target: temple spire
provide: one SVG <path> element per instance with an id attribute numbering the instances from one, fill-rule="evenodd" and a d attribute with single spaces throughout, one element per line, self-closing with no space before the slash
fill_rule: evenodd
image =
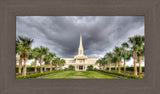
<path id="1" fill-rule="evenodd" d="M 79 48 L 83 48 L 82 41 L 82 32 L 80 35 L 80 39 Z"/>
<path id="2" fill-rule="evenodd" d="M 78 48 L 79 52 L 78 50 L 78 55 L 83 55 L 83 51 L 82 38 L 82 34 L 81 32 L 80 37 L 79 50 Z"/>

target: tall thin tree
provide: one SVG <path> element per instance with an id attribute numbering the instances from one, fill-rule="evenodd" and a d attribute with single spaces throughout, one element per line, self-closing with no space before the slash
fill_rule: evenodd
<path id="1" fill-rule="evenodd" d="M 111 52 L 107 53 L 106 53 L 105 57 L 108 62 L 109 71 L 111 71 L 111 62 L 113 57 L 113 53 Z"/>
<path id="2" fill-rule="evenodd" d="M 115 47 L 114 51 L 116 58 L 117 56 L 118 66 L 118 72 L 121 72 L 121 65 L 122 53 L 122 48 L 119 47 Z"/>
<path id="3" fill-rule="evenodd" d="M 43 73 L 43 56 L 47 54 L 49 49 L 42 46 L 40 46 L 40 49 L 39 47 L 38 52 L 40 57 L 39 61 L 40 59 L 39 63 L 40 61 L 40 73 Z"/>
<path id="4" fill-rule="evenodd" d="M 134 75 L 137 75 L 137 63 L 136 65 L 137 61 L 137 51 L 138 47 L 139 47 L 143 44 L 143 40 L 144 40 L 143 36 L 135 36 L 130 38 L 129 39 L 129 43 L 131 44 L 131 48 L 133 52 L 134 66 Z"/>
<path id="5" fill-rule="evenodd" d="M 23 70 L 23 74 L 21 75 L 26 75 L 27 63 L 26 65 L 28 56 L 31 52 L 31 45 L 33 42 L 33 40 L 29 38 L 25 37 L 18 36 L 20 37 L 18 37 L 19 39 L 19 44 L 18 42 L 19 47 L 18 45 L 20 51 L 22 51 L 22 56 L 24 60 Z"/>

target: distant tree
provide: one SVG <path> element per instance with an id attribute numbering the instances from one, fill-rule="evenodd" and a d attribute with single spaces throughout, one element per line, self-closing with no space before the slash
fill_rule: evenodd
<path id="1" fill-rule="evenodd" d="M 113 57 L 113 53 L 111 52 L 107 53 L 106 53 L 105 57 L 108 62 L 109 70 L 110 72 L 111 70 L 111 62 Z"/>
<path id="2" fill-rule="evenodd" d="M 33 67 L 34 67 L 35 63 L 35 61 L 32 61 L 30 66 Z"/>
<path id="3" fill-rule="evenodd" d="M 34 48 L 34 50 L 33 48 L 30 56 L 35 60 L 34 63 L 35 61 L 34 66 L 35 70 L 33 71 L 37 72 L 37 61 L 40 57 L 39 48 Z"/>
<path id="4" fill-rule="evenodd" d="M 55 59 L 56 55 L 57 54 L 49 52 L 48 56 L 49 55 L 50 68 L 50 73 L 52 70 L 52 64 L 53 62 L 52 61 L 54 57 Z"/>
<path id="5" fill-rule="evenodd" d="M 88 67 L 87 65 L 87 71 L 93 71 L 93 65 L 89 65 Z"/>
<path id="6" fill-rule="evenodd" d="M 62 65 L 63 67 L 66 62 L 64 59 L 60 59 L 60 64 L 59 62 L 60 70 L 62 70 Z"/>
<path id="7" fill-rule="evenodd" d="M 127 43 L 123 43 L 122 46 L 122 57 L 124 60 L 124 73 L 126 70 L 126 59 L 128 62 L 128 59 L 129 61 L 132 55 L 132 51 L 126 49 L 130 47 L 129 46 Z"/>
<path id="8" fill-rule="evenodd" d="M 104 63 L 103 61 L 105 60 L 101 58 L 102 59 L 98 59 L 96 62 L 97 65 L 98 63 L 101 71 L 102 69 L 102 67 Z"/>
<path id="9" fill-rule="evenodd" d="M 43 64 L 42 66 L 43 60 L 43 56 L 47 54 L 49 49 L 47 48 L 45 48 L 41 46 L 40 47 L 38 50 L 39 55 L 40 59 L 40 73 L 43 73 Z"/>
<path id="10" fill-rule="evenodd" d="M 54 67 L 55 65 L 55 70 L 57 70 L 59 64 L 61 59 L 58 57 L 57 57 L 52 60 Z"/>
<path id="11" fill-rule="evenodd" d="M 107 68 L 108 60 L 105 58 L 101 58 L 102 66 L 103 66 L 103 70 L 106 70 Z"/>
<path id="12" fill-rule="evenodd" d="M 121 72 L 121 66 L 120 68 L 121 64 L 122 52 L 122 48 L 118 47 L 115 47 L 114 52 L 118 62 L 118 72 Z"/>
<path id="13" fill-rule="evenodd" d="M 69 65 L 68 70 L 71 71 L 75 71 L 75 66 L 71 65 Z"/>
<path id="14" fill-rule="evenodd" d="M 115 71 L 117 71 L 117 64 L 118 60 L 114 52 L 113 55 L 113 56 L 111 60 L 112 63 L 115 64 Z"/>
<path id="15" fill-rule="evenodd" d="M 46 71 L 47 66 L 49 63 L 49 55 L 45 55 L 43 59 L 44 63 L 44 71 Z"/>

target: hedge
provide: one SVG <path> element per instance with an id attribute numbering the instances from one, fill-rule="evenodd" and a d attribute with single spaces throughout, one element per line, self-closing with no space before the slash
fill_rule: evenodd
<path id="1" fill-rule="evenodd" d="M 27 72 L 32 72 L 36 69 L 34 67 L 27 67 Z M 16 69 L 16 73 L 18 73 L 19 68 L 17 66 Z M 37 67 L 37 71 L 40 71 L 40 67 Z M 49 69 L 51 68 L 46 68 L 47 71 L 51 70 Z M 23 72 L 23 66 L 21 69 L 21 72 Z M 54 70 L 54 68 L 51 69 Z M 44 71 L 44 66 L 43 69 Z"/>
<path id="2" fill-rule="evenodd" d="M 69 71 L 75 71 L 75 66 L 72 65 L 68 65 L 70 66 L 66 69 Z"/>
<path id="3" fill-rule="evenodd" d="M 129 78 L 140 79 L 144 78 L 144 76 L 140 75 L 142 76 L 138 75 L 137 76 L 126 73 L 122 73 L 110 71 L 106 71 L 100 70 L 98 71 L 111 74 L 114 74 L 120 76 Z"/>
<path id="4" fill-rule="evenodd" d="M 93 70 L 93 65 L 89 65 L 91 66 L 87 66 L 87 71 L 93 71 L 94 69 Z"/>
<path id="5" fill-rule="evenodd" d="M 134 67 L 126 67 L 126 71 L 134 71 Z M 142 67 L 142 72 L 146 71 L 145 70 L 145 67 Z M 137 65 L 137 70 L 139 73 L 139 67 Z M 111 70 L 115 70 L 114 66 L 113 68 L 112 66 Z M 124 69 L 124 67 L 121 67 L 122 72 Z M 109 68 L 106 69 L 109 70 Z M 118 67 L 117 68 L 118 70 Z"/>
<path id="6" fill-rule="evenodd" d="M 60 72 L 63 70 L 58 70 L 56 71 L 49 72 L 37 73 L 26 75 L 21 75 L 15 77 L 18 79 L 25 79 L 36 78 L 41 76 L 50 74 Z"/>

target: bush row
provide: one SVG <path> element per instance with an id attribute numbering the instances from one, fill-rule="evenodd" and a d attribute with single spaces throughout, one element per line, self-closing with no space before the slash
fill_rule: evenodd
<path id="1" fill-rule="evenodd" d="M 122 73 L 110 71 L 106 71 L 100 70 L 99 71 L 111 74 L 114 74 L 120 76 L 129 78 L 140 79 L 144 78 L 144 76 L 140 75 L 142 76 L 138 75 L 137 76 L 126 73 Z"/>
<path id="2" fill-rule="evenodd" d="M 134 71 L 134 67 L 126 67 L 126 71 Z M 143 68 L 142 66 L 142 72 L 146 71 L 145 70 L 144 66 Z M 121 67 L 122 72 L 124 69 L 124 67 Z M 111 70 L 115 70 L 114 66 L 112 69 L 111 67 Z M 137 71 L 139 72 L 139 67 L 137 67 Z M 107 70 L 109 69 L 108 67 Z M 118 67 L 117 68 L 118 70 Z"/>
<path id="3" fill-rule="evenodd" d="M 17 79 L 25 79 L 36 78 L 41 76 L 50 74 L 60 72 L 63 70 L 58 70 L 56 71 L 48 72 L 38 73 L 30 74 L 25 76 L 23 75 L 16 76 Z"/>
<path id="4" fill-rule="evenodd" d="M 87 71 L 93 71 L 94 69 L 93 70 L 93 65 L 89 65 L 91 66 L 87 66 Z"/>
<path id="5" fill-rule="evenodd" d="M 35 70 L 35 68 L 33 67 L 27 67 L 27 72 L 31 72 Z M 19 68 L 17 66 L 16 69 L 16 73 L 18 73 Z M 37 67 L 37 71 L 40 71 L 40 67 Z M 46 68 L 47 71 L 51 70 L 49 69 L 51 68 Z M 23 72 L 23 66 L 21 69 L 21 72 Z M 55 69 L 53 68 L 52 68 L 53 70 Z M 44 71 L 44 66 L 43 69 Z"/>
<path id="6" fill-rule="evenodd" d="M 68 68 L 66 68 L 66 70 L 71 71 L 75 71 L 75 66 L 71 65 L 70 64 Z"/>

